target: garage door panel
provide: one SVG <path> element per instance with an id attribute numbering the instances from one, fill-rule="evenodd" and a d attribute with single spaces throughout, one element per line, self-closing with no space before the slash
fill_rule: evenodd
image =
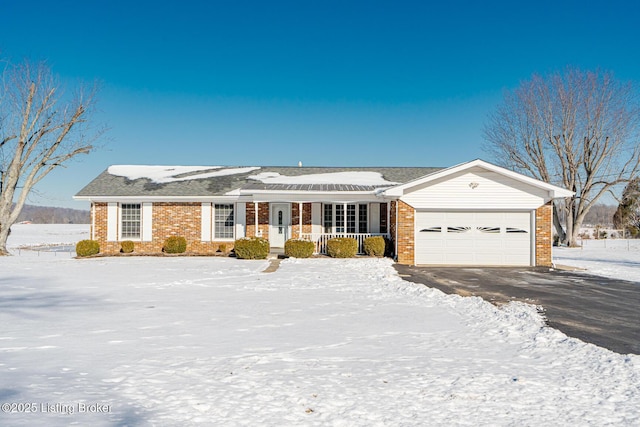
<path id="1" fill-rule="evenodd" d="M 531 212 L 421 212 L 417 211 L 415 219 L 416 232 L 415 251 L 415 264 L 485 265 L 531 265 Z"/>

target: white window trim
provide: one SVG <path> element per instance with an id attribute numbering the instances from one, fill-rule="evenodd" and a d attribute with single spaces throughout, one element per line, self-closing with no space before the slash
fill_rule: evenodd
<path id="1" fill-rule="evenodd" d="M 128 202 L 126 203 L 118 203 L 118 241 L 124 241 L 128 240 L 130 241 L 139 242 L 143 241 L 143 226 L 144 228 L 143 219 L 143 203 Z M 122 234 L 123 229 L 122 222 L 122 210 L 123 212 L 122 206 L 123 204 L 132 205 L 140 205 L 140 234 L 138 238 L 132 237 L 123 237 Z"/>
<path id="2" fill-rule="evenodd" d="M 325 232 L 325 210 L 324 205 L 332 205 L 331 231 L 330 234 L 365 234 L 370 233 L 370 208 L 369 203 L 323 203 L 321 211 L 322 219 L 321 217 L 322 231 Z M 355 232 L 347 232 L 347 205 L 356 205 L 355 216 Z M 367 226 L 366 224 L 367 231 L 363 233 L 359 233 L 360 211 L 360 205 L 366 206 L 367 212 Z M 343 206 L 343 219 L 342 224 L 336 224 L 336 206 Z M 345 231 L 341 232 L 335 231 L 338 226 L 342 227 Z"/>
<path id="3" fill-rule="evenodd" d="M 149 242 L 153 240 L 153 229 L 152 224 L 153 212 L 153 204 L 149 202 L 143 202 L 141 208 L 141 241 Z"/>
<path id="4" fill-rule="evenodd" d="M 242 230 L 238 230 L 238 220 L 237 213 L 239 204 L 235 203 L 230 203 L 226 200 L 221 202 L 203 202 L 201 205 L 201 242 L 231 242 L 235 241 L 240 232 L 244 232 L 244 224 Z M 229 205 L 233 207 L 234 223 L 232 227 L 233 233 L 233 237 L 227 238 L 217 238 L 215 235 L 215 204 L 224 205 Z"/>
<path id="5" fill-rule="evenodd" d="M 109 202 L 107 206 L 107 241 L 118 241 L 119 231 L 120 226 L 119 221 L 119 204 L 114 202 Z"/>
<path id="6" fill-rule="evenodd" d="M 212 202 L 212 212 L 211 216 L 212 220 L 211 225 L 212 229 L 211 233 L 212 241 L 219 242 L 217 241 L 226 242 L 235 241 L 236 231 L 236 226 L 235 228 L 236 220 L 236 215 L 237 207 L 235 203 L 222 202 L 220 203 Z M 229 238 L 228 237 L 220 238 L 216 237 L 215 222 L 216 222 L 215 217 L 216 210 L 215 205 L 217 204 L 224 205 L 228 205 L 232 206 L 233 212 L 233 218 L 234 224 L 231 226 L 232 230 L 233 236 Z"/>

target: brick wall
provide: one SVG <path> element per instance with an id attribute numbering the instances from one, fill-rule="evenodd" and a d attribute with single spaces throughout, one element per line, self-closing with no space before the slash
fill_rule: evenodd
<path id="1" fill-rule="evenodd" d="M 253 237 L 256 235 L 255 220 L 255 208 L 254 203 L 250 202 L 246 202 L 246 218 L 245 235 L 248 237 Z"/>
<path id="2" fill-rule="evenodd" d="M 258 230 L 262 232 L 262 237 L 268 239 L 269 233 L 269 203 L 266 202 L 262 203 L 258 203 Z M 246 237 L 252 237 L 256 236 L 255 215 L 255 204 L 252 202 L 246 202 Z"/>
<path id="3" fill-rule="evenodd" d="M 233 247 L 233 241 L 207 242 L 201 242 L 201 203 L 153 203 L 152 214 L 152 241 L 146 242 L 134 241 L 134 253 L 160 253 L 167 237 L 174 236 L 183 236 L 187 241 L 187 253 L 214 254 L 222 248 L 228 253 Z M 107 203 L 94 203 L 94 225 L 92 230 L 96 240 L 100 243 L 101 253 L 110 254 L 115 254 L 120 252 L 121 247 L 118 241 L 107 242 Z"/>
<path id="4" fill-rule="evenodd" d="M 535 233 L 536 263 L 537 266 L 552 266 L 552 242 L 553 202 L 550 202 L 541 207 L 536 210 L 536 229 Z"/>
<path id="5" fill-rule="evenodd" d="M 292 234 L 292 238 L 300 238 L 300 211 L 298 203 L 295 202 L 291 204 L 291 216 Z M 302 203 L 302 233 L 311 233 L 312 227 L 311 221 L 312 219 L 312 203 Z"/>
<path id="6" fill-rule="evenodd" d="M 400 200 L 396 202 L 398 207 L 397 218 L 397 228 L 396 232 L 397 236 L 397 258 L 399 264 L 412 265 L 415 263 L 415 241 L 414 243 L 415 208 Z"/>
<path id="7" fill-rule="evenodd" d="M 305 233 L 311 233 L 312 231 L 312 204 L 310 203 L 304 203 L 303 206 L 303 228 L 302 232 Z"/>

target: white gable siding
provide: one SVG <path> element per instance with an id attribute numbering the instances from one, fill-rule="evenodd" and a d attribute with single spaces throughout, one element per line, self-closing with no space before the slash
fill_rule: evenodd
<path id="1" fill-rule="evenodd" d="M 107 241 L 118 241 L 118 217 L 119 219 L 118 210 L 118 203 L 112 202 L 107 204 Z"/>
<path id="2" fill-rule="evenodd" d="M 503 210 L 535 209 L 545 204 L 548 195 L 546 191 L 482 168 L 473 168 L 445 178 L 430 182 L 421 187 L 413 189 L 407 189 L 400 199 L 417 209 L 445 209 L 476 210 L 484 209 Z"/>

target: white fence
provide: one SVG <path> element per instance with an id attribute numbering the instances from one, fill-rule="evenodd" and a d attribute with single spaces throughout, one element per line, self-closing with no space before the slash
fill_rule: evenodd
<path id="1" fill-rule="evenodd" d="M 640 239 L 578 239 L 577 243 L 581 247 L 585 249 L 615 249 L 633 251 L 640 251 Z"/>
<path id="2" fill-rule="evenodd" d="M 300 238 L 314 242 L 315 246 L 315 253 L 320 254 L 326 254 L 326 245 L 328 241 L 333 238 L 342 237 L 354 238 L 358 243 L 358 254 L 364 254 L 364 250 L 363 245 L 364 241 L 367 237 L 378 236 L 388 237 L 388 234 L 380 233 L 302 233 Z"/>

